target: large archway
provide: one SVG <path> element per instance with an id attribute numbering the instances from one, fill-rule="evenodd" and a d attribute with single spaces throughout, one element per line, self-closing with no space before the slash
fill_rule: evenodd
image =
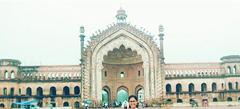
<path id="1" fill-rule="evenodd" d="M 97 100 L 101 100 L 102 96 L 101 91 L 102 93 L 102 86 L 105 85 L 103 80 L 104 76 L 109 76 L 110 73 L 107 69 L 105 72 L 105 64 L 110 64 L 105 62 L 105 56 L 109 55 L 108 53 L 112 51 L 114 52 L 121 49 L 123 46 L 127 50 L 136 51 L 139 56 L 141 56 L 141 65 L 144 71 L 136 71 L 136 74 L 143 75 L 143 81 L 144 91 L 144 97 L 147 101 L 153 98 L 160 97 L 163 95 L 162 81 L 163 76 L 160 72 L 159 50 L 151 38 L 145 34 L 138 34 L 142 32 L 129 25 L 121 24 L 123 25 L 117 25 L 112 27 L 112 29 L 115 28 L 113 31 L 111 29 L 105 30 L 109 32 L 107 32 L 98 37 L 96 37 L 90 42 L 90 46 L 86 50 L 86 66 L 85 75 L 85 79 L 90 81 L 85 81 L 86 86 L 90 86 L 83 89 L 90 92 L 89 94 L 86 94 L 85 98 L 91 98 Z M 129 76 L 130 73 L 125 70 L 120 68 L 118 73 L 120 78 L 125 76 Z M 134 94 L 130 89 L 129 93 Z M 112 91 L 112 87 L 108 85 L 111 89 Z M 111 95 L 116 95 L 115 93 Z M 137 56 L 134 57 L 137 58 Z"/>
<path id="2" fill-rule="evenodd" d="M 102 65 L 103 65 L 102 74 L 102 85 L 104 86 L 108 86 L 103 89 L 103 93 L 108 94 L 110 89 L 113 90 L 118 90 L 119 87 L 124 86 L 128 89 L 128 94 L 131 95 L 136 95 L 138 90 L 143 89 L 144 81 L 144 71 L 142 66 L 143 64 L 141 55 L 139 55 L 137 51 L 133 51 L 131 48 L 127 48 L 123 45 L 122 44 L 119 48 L 115 48 L 112 50 L 107 52 L 107 55 L 104 55 Z M 117 98 L 118 100 L 118 92 L 112 92 L 110 99 L 113 100 L 108 102 L 114 102 Z M 142 94 L 140 99 L 144 100 L 144 94 Z M 140 92 L 143 93 L 143 92 L 144 91 Z"/>
<path id="3" fill-rule="evenodd" d="M 119 51 L 123 51 L 131 49 L 133 51 L 137 51 L 141 57 L 143 62 L 142 61 L 142 66 L 144 67 L 143 71 L 144 73 L 147 72 L 145 75 L 145 78 L 149 78 L 149 67 L 150 67 L 148 62 L 147 62 L 149 59 L 147 52 L 142 48 L 134 42 L 131 42 L 133 41 L 129 39 L 125 39 L 128 38 L 122 35 L 120 35 L 117 39 L 119 40 L 114 40 L 108 43 L 111 43 L 101 48 L 103 49 L 98 52 L 102 52 L 97 54 L 96 55 L 96 59 L 97 63 L 95 64 L 96 66 L 96 72 L 101 72 L 104 67 L 104 56 L 108 56 L 109 51 L 114 51 L 112 52 Z M 116 73 L 120 73 L 120 76 L 124 76 L 124 74 L 126 78 L 128 74 L 131 74 L 125 70 L 129 68 L 127 68 L 129 64 L 120 62 L 121 63 L 116 63 L 110 64 L 116 66 L 121 64 L 120 68 L 119 66 L 118 69 L 119 71 L 114 72 Z M 98 86 L 102 86 L 99 83 L 102 83 L 99 77 L 103 76 L 100 74 L 102 73 L 97 73 L 94 80 L 100 80 L 98 81 L 99 82 L 95 81 L 96 83 L 94 84 L 98 84 L 97 83 L 100 85 L 96 85 L 95 89 L 99 89 Z M 145 81 L 145 85 L 147 85 L 149 87 L 148 85 L 152 85 L 148 83 L 150 82 L 149 81 Z M 119 56 L 119 54 L 118 54 L 115 56 Z M 98 92 L 99 91 L 95 92 L 97 94 Z M 124 77 L 121 78 L 124 79 Z M 145 80 L 150 80 L 148 79 L 147 79 Z M 131 45 L 133 46 L 128 46 Z M 108 62 L 107 64 L 109 65 Z M 132 54 L 134 54 L 133 52 Z M 137 56 L 136 58 L 138 58 Z M 110 47 L 107 47 L 108 46 Z M 137 47 L 134 47 L 135 46 Z M 94 54 L 93 55 L 94 57 Z M 97 98 L 97 95 L 96 96 Z"/>

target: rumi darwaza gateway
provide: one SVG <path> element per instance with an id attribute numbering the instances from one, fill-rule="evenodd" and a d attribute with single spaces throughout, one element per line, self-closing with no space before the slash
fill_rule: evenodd
<path id="1" fill-rule="evenodd" d="M 127 99 L 129 95 L 134 95 L 138 96 L 139 102 L 150 105 L 177 105 L 175 106 L 188 105 L 194 101 L 200 106 L 216 105 L 220 103 L 231 104 L 239 104 L 240 100 L 239 80 L 240 74 L 240 55 L 231 55 L 222 57 L 220 62 L 192 63 L 165 63 L 164 50 L 163 44 L 164 36 L 163 26 L 159 25 L 158 41 L 153 40 L 153 36 L 142 30 L 126 22 L 127 15 L 123 9 L 117 10 L 117 22 L 111 25 L 106 29 L 102 31 L 98 31 L 96 35 L 91 36 L 89 43 L 84 44 L 84 40 L 85 36 L 83 27 L 81 27 L 79 36 L 80 42 L 81 57 L 79 65 L 52 65 L 30 66 L 21 66 L 21 61 L 14 59 L 0 59 L 0 108 L 9 109 L 14 106 L 14 103 L 19 102 L 36 101 L 39 107 L 46 107 L 50 105 L 54 107 L 62 107 L 81 108 L 83 103 L 87 102 L 92 106 L 99 106 L 107 102 L 111 107 L 122 103 Z"/>

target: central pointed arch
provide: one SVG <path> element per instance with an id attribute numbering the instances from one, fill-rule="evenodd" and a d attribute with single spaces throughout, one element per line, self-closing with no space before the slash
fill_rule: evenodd
<path id="1" fill-rule="evenodd" d="M 128 24 L 118 24 L 114 26 L 113 26 L 97 36 L 91 39 L 90 44 L 87 48 L 85 52 L 86 54 L 85 77 L 84 78 L 88 81 L 85 81 L 86 86 L 85 91 L 89 90 L 89 94 L 86 95 L 85 98 L 91 98 L 97 100 L 101 100 L 102 80 L 102 71 L 103 67 L 102 63 L 104 59 L 104 56 L 107 55 L 108 51 L 112 51 L 114 48 L 118 48 L 122 45 L 127 48 L 129 48 L 133 51 L 137 51 L 138 54 L 142 56 L 142 64 L 144 76 L 144 99 L 147 100 L 158 97 L 162 97 L 163 93 L 162 82 L 163 84 L 163 75 L 160 71 L 160 53 L 159 49 L 156 45 L 151 36 L 147 35 L 143 32 L 142 32 Z"/>
<path id="2" fill-rule="evenodd" d="M 93 53 L 92 58 L 95 59 L 91 62 L 95 64 L 93 64 L 92 75 L 96 75 L 91 79 L 94 81 L 92 84 L 96 84 L 99 83 L 99 85 L 95 85 L 95 86 L 92 91 L 92 95 L 95 95 L 96 99 L 97 99 L 101 98 L 101 94 L 98 93 L 101 92 L 101 75 L 102 77 L 101 73 L 97 73 L 97 72 L 101 72 L 102 67 L 103 68 L 102 64 L 104 55 L 107 55 L 107 51 L 111 51 L 115 48 L 120 48 L 121 45 L 125 46 L 127 48 L 131 48 L 132 50 L 136 50 L 142 57 L 143 63 L 144 73 L 146 73 L 145 78 L 146 94 L 148 98 L 150 95 L 149 91 L 150 92 L 152 89 L 152 94 L 153 96 L 154 89 L 153 84 L 150 84 L 150 90 L 149 87 L 149 83 L 153 83 L 155 82 L 150 82 L 150 80 L 154 80 L 154 77 L 151 78 L 153 79 L 149 79 L 149 74 L 151 71 L 149 70 L 154 68 L 154 66 L 148 61 L 153 61 L 153 54 L 151 50 L 147 44 L 141 40 L 137 38 L 133 35 L 124 30 L 120 30 L 119 33 L 117 33 L 109 37 L 109 38 L 113 38 L 108 40 L 104 40 L 95 48 L 99 50 L 94 52 Z M 154 74 L 150 75 L 153 76 L 153 75 Z"/>

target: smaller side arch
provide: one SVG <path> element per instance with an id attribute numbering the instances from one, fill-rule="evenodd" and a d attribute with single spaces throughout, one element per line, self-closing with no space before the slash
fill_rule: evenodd
<path id="1" fill-rule="evenodd" d="M 138 98 L 138 100 L 139 102 L 143 102 L 144 100 L 144 87 L 141 85 L 139 85 L 135 87 L 135 94 Z"/>
<path id="2" fill-rule="evenodd" d="M 124 86 L 121 86 L 117 88 L 117 101 L 122 103 L 123 102 L 126 100 L 127 101 L 128 101 L 129 91 L 129 89 L 128 88 Z"/>
<path id="3" fill-rule="evenodd" d="M 229 102 L 231 102 L 232 101 L 232 97 L 228 97 L 227 100 Z"/>
<path id="4" fill-rule="evenodd" d="M 108 86 L 104 86 L 102 89 L 102 102 L 105 103 L 111 103 L 111 91 L 109 87 Z"/>

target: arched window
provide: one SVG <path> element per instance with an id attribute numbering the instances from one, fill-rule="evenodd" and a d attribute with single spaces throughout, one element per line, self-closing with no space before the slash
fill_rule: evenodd
<path id="1" fill-rule="evenodd" d="M 11 88 L 10 91 L 10 96 L 14 96 L 14 88 Z"/>
<path id="2" fill-rule="evenodd" d="M 16 109 L 17 108 L 17 104 L 13 103 L 11 105 L 11 109 Z"/>
<path id="3" fill-rule="evenodd" d="M 56 87 L 50 87 L 50 96 L 56 96 Z"/>
<path id="4" fill-rule="evenodd" d="M 230 74 L 232 74 L 232 70 L 230 66 L 227 67 L 227 72 Z"/>
<path id="5" fill-rule="evenodd" d="M 166 93 L 168 94 L 172 92 L 171 90 L 171 86 L 172 85 L 168 84 L 166 86 Z"/>
<path id="6" fill-rule="evenodd" d="M 183 103 L 183 100 L 181 99 L 177 99 L 177 103 Z"/>
<path id="7" fill-rule="evenodd" d="M 29 86 L 26 90 L 26 95 L 28 96 L 32 96 L 32 90 Z"/>
<path id="8" fill-rule="evenodd" d="M 104 72 L 105 77 L 107 77 L 107 71 Z"/>
<path id="9" fill-rule="evenodd" d="M 6 97 L 7 93 L 7 88 L 4 88 L 3 91 L 3 95 L 5 95 Z"/>
<path id="10" fill-rule="evenodd" d="M 20 87 L 18 91 L 19 93 L 20 96 L 22 93 L 22 91 Z"/>
<path id="11" fill-rule="evenodd" d="M 238 90 L 238 82 L 236 82 L 235 85 L 235 89 Z"/>
<path id="12" fill-rule="evenodd" d="M 12 80 L 13 79 L 15 78 L 15 74 L 14 71 L 12 71 L 10 76 Z"/>
<path id="13" fill-rule="evenodd" d="M 176 93 L 178 94 L 182 92 L 182 86 L 179 82 L 176 86 Z"/>
<path id="14" fill-rule="evenodd" d="M 233 73 L 236 74 L 237 72 L 237 68 L 236 64 L 233 68 Z"/>
<path id="15" fill-rule="evenodd" d="M 231 96 L 230 98 L 229 96 L 227 99 L 228 102 L 231 102 L 232 100 Z"/>
<path id="16" fill-rule="evenodd" d="M 63 95 L 70 95 L 70 90 L 68 86 L 65 86 L 63 89 Z"/>
<path id="17" fill-rule="evenodd" d="M 217 90 L 217 86 L 215 82 L 213 83 L 212 84 L 212 92 L 218 91 Z"/>
<path id="18" fill-rule="evenodd" d="M 206 83 L 202 83 L 201 86 L 201 92 L 206 92 L 207 91 L 207 87 Z"/>
<path id="19" fill-rule="evenodd" d="M 126 77 L 125 76 L 124 74 L 126 73 L 122 72 L 120 74 L 121 79 L 122 78 Z"/>
<path id="20" fill-rule="evenodd" d="M 190 94 L 194 92 L 194 85 L 195 84 L 191 83 L 188 85 L 189 93 Z"/>
<path id="21" fill-rule="evenodd" d="M 8 72 L 6 70 L 4 74 L 5 79 L 8 79 Z"/>
<path id="22" fill-rule="evenodd" d="M 233 87 L 231 82 L 228 83 L 229 90 L 233 90 Z"/>
<path id="23" fill-rule="evenodd" d="M 5 106 L 2 102 L 0 105 L 0 108 L 4 108 Z"/>
<path id="24" fill-rule="evenodd" d="M 43 89 L 40 87 L 38 87 L 37 90 L 37 96 L 43 96 Z"/>
<path id="25" fill-rule="evenodd" d="M 138 101 L 143 102 L 144 100 L 144 90 L 145 89 L 141 88 L 137 90 L 137 93 Z"/>
<path id="26" fill-rule="evenodd" d="M 213 98 L 213 102 L 217 102 L 218 101 L 217 98 Z"/>
<path id="27" fill-rule="evenodd" d="M 77 100 L 74 104 L 75 109 L 76 108 L 80 108 L 80 104 Z"/>
<path id="28" fill-rule="evenodd" d="M 139 70 L 138 72 L 138 76 L 141 76 L 141 72 Z"/>
<path id="29" fill-rule="evenodd" d="M 69 103 L 68 102 L 64 102 L 63 105 L 63 107 L 69 107 Z"/>
<path id="30" fill-rule="evenodd" d="M 171 103 L 173 101 L 170 99 L 165 100 L 169 103 Z"/>
<path id="31" fill-rule="evenodd" d="M 74 93 L 75 95 L 79 95 L 80 94 L 80 90 L 79 86 L 75 86 L 74 89 Z"/>

